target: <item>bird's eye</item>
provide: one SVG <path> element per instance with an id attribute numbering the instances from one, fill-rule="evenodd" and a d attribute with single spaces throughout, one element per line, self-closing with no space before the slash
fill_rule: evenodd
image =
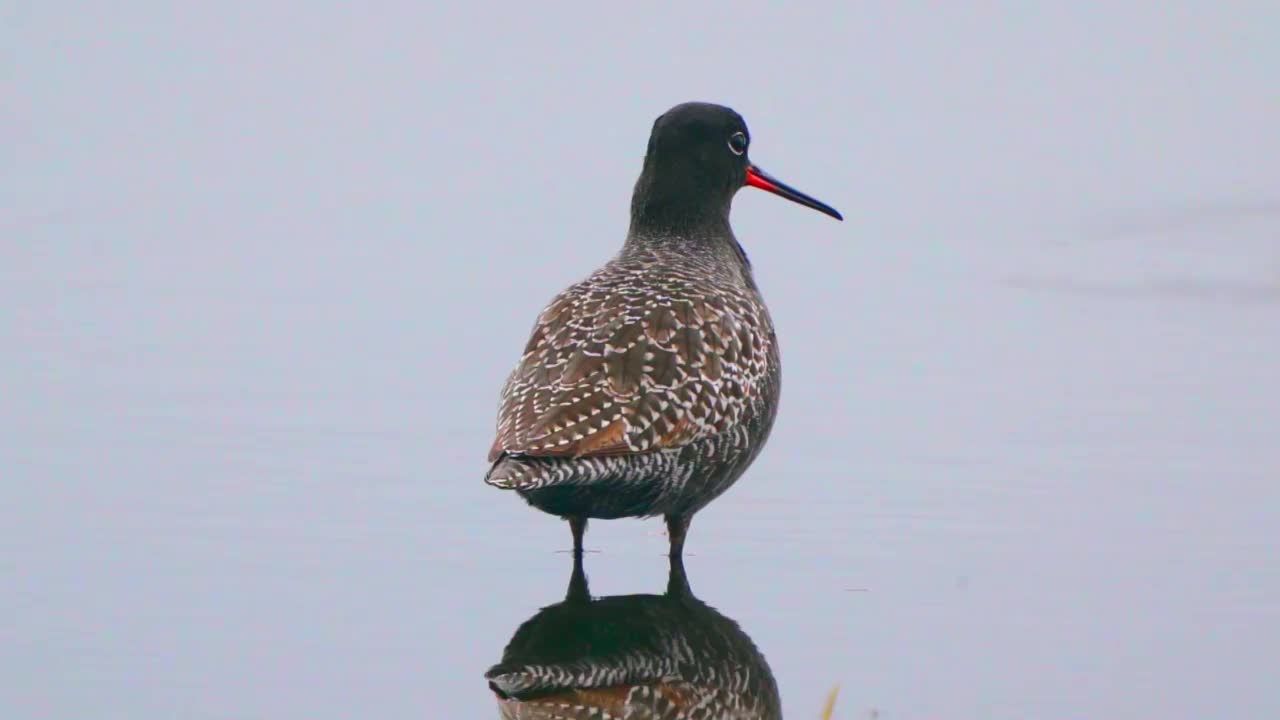
<path id="1" fill-rule="evenodd" d="M 728 148 L 736 155 L 743 155 L 746 151 L 748 143 L 747 138 L 743 132 L 735 132 L 728 140 Z"/>

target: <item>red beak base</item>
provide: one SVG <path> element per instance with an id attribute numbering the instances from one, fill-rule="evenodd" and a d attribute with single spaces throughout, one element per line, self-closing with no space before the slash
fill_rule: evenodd
<path id="1" fill-rule="evenodd" d="M 838 220 L 843 220 L 842 215 L 832 207 L 814 198 L 791 187 L 766 173 L 752 163 L 747 169 L 746 185 L 766 191 L 828 215 Z"/>

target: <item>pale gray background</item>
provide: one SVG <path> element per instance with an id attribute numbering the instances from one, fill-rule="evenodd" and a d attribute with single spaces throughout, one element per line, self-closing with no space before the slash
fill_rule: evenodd
<path id="1" fill-rule="evenodd" d="M 652 118 L 684 99 L 725 101 L 746 115 L 760 165 L 843 210 L 844 224 L 752 190 L 739 195 L 733 218 L 779 326 L 785 361 L 785 400 L 771 446 L 742 483 L 694 521 L 688 565 L 696 592 L 742 624 L 770 659 L 790 718 L 815 718 L 828 688 L 841 684 L 840 718 L 1280 717 L 1280 7 L 1273 2 L 934 3 L 719 3 L 646 8 L 535 3 L 434 8 L 430 4 L 9 2 L 0 9 L 4 117 L 0 190 L 0 718 L 452 718 L 497 716 L 482 676 L 520 621 L 560 596 L 569 571 L 566 526 L 481 483 L 498 390 L 543 302 L 616 250 Z M 606 594 L 659 591 L 665 574 L 659 522 L 596 523 L 588 538 L 593 591 Z"/>

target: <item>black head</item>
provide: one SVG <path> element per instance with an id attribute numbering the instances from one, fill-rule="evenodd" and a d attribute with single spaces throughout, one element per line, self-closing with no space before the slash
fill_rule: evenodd
<path id="1" fill-rule="evenodd" d="M 694 223 L 727 219 L 731 200 L 737 191 L 747 185 L 763 189 L 842 220 L 836 210 L 792 188 L 763 172 L 749 160 L 750 133 L 742 117 L 730 108 L 708 103 L 691 102 L 675 106 L 658 118 L 653 125 L 643 169 L 633 194 L 632 211 L 634 221 Z"/>

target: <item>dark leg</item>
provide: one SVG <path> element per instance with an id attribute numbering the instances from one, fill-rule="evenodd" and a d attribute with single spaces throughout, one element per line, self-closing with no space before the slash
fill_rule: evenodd
<path id="1" fill-rule="evenodd" d="M 693 596 L 692 594 L 681 556 L 673 555 L 669 557 L 669 573 L 667 589 L 667 595 L 676 598 Z"/>
<path id="2" fill-rule="evenodd" d="M 573 557 L 573 570 L 566 594 L 566 602 L 585 602 L 590 600 L 587 577 L 583 567 L 583 556 L 579 553 L 575 553 Z"/>
<path id="3" fill-rule="evenodd" d="M 667 527 L 670 544 L 669 556 L 677 558 L 682 556 L 685 539 L 691 519 L 689 516 L 671 515 L 666 515 L 665 519 Z"/>
<path id="4" fill-rule="evenodd" d="M 583 553 L 583 538 L 587 524 L 587 518 L 583 517 L 571 517 L 569 520 L 573 537 L 573 552 L 576 557 L 580 557 Z"/>

